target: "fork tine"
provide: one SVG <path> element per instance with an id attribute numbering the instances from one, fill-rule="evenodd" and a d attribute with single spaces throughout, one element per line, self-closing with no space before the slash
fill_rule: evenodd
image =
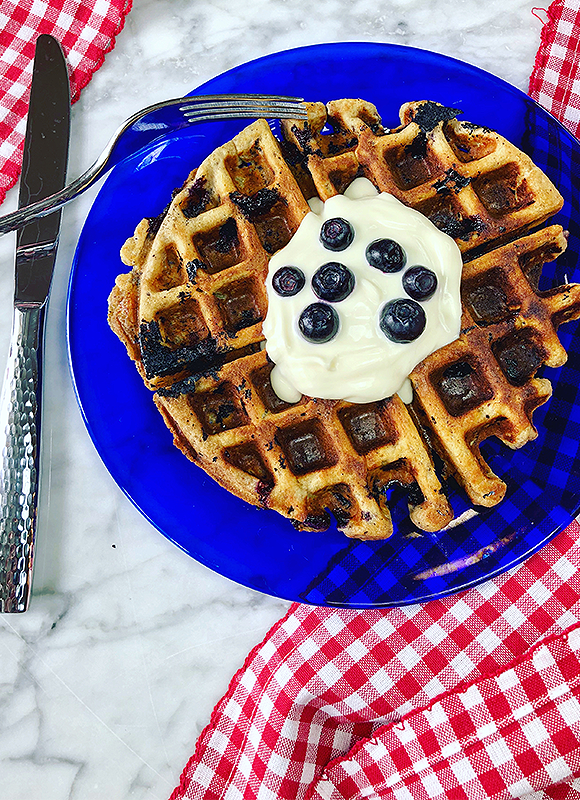
<path id="1" fill-rule="evenodd" d="M 194 106 L 180 106 L 179 110 L 185 113 L 195 113 L 201 110 L 204 111 L 219 113 L 223 110 L 227 111 L 232 110 L 258 110 L 285 111 L 299 113 L 305 113 L 305 105 L 302 103 L 283 103 L 279 102 L 247 103 L 227 102 L 229 103 L 213 103 Z"/>
<path id="2" fill-rule="evenodd" d="M 180 110 L 187 118 L 192 119 L 204 114 L 216 116 L 225 113 L 245 113 L 249 115 L 277 115 L 282 114 L 291 116 L 306 117 L 306 110 L 304 104 L 295 102 L 278 102 L 264 101 L 259 103 L 253 102 L 235 102 L 216 102 L 200 104 L 195 106 L 191 105 L 180 106 Z"/>
<path id="3" fill-rule="evenodd" d="M 189 122 L 198 122 L 221 118 L 229 119 L 235 117 L 241 118 L 272 117 L 285 119 L 290 118 L 306 119 L 306 109 L 304 103 L 294 101 L 288 102 L 274 102 L 270 99 L 265 98 L 257 103 L 255 99 L 242 101 L 229 98 L 225 100 L 180 106 L 180 110 Z"/>
<path id="4" fill-rule="evenodd" d="M 306 112 L 304 108 L 294 108 L 275 106 L 251 107 L 236 107 L 228 106 L 217 109 L 212 109 L 202 108 L 187 112 L 184 115 L 189 122 L 198 122 L 206 120 L 239 117 L 237 118 L 266 117 L 289 118 L 306 118 Z"/>
<path id="5" fill-rule="evenodd" d="M 225 105 L 229 105 L 242 106 L 247 105 L 251 106 L 268 105 L 295 107 L 301 107 L 304 102 L 303 98 L 293 97 L 261 95 L 224 95 L 220 96 L 212 96 L 190 97 L 182 98 L 181 104 L 180 108 L 194 108 L 202 106 L 210 108 L 219 108 Z"/>
<path id="6" fill-rule="evenodd" d="M 197 96 L 193 95 L 184 97 L 178 100 L 184 104 L 191 105 L 199 104 L 204 105 L 212 103 L 235 102 L 249 102 L 258 103 L 263 102 L 270 103 L 274 102 L 289 103 L 303 103 L 303 98 L 294 96 L 278 95 L 248 94 L 222 94 L 220 95 L 203 95 Z M 170 101 L 174 103 L 179 101 Z"/>
<path id="7" fill-rule="evenodd" d="M 187 121 L 192 122 L 216 121 L 232 119 L 248 119 L 265 118 L 288 119 L 307 119 L 306 115 L 301 112 L 291 111 L 265 113 L 261 110 L 253 112 L 251 111 L 238 111 L 220 112 L 219 114 L 209 113 L 187 116 Z"/>

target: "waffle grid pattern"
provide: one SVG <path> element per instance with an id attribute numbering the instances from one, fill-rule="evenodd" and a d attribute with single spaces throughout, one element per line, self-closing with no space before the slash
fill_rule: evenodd
<path id="1" fill-rule="evenodd" d="M 534 409 L 550 397 L 550 382 L 533 377 L 542 363 L 559 364 L 566 358 L 555 333 L 556 321 L 580 312 L 580 295 L 562 291 L 540 299 L 527 280 L 519 280 L 502 323 L 484 317 L 500 288 L 502 263 L 508 247 L 478 256 L 490 236 L 496 245 L 509 232 L 540 223 L 560 206 L 560 195 L 530 159 L 492 131 L 456 121 L 455 112 L 432 103 L 407 104 L 401 111 L 401 128 L 385 133 L 374 106 L 360 101 L 334 101 L 327 106 L 311 104 L 308 123 L 282 122 L 285 140 L 280 146 L 266 122 L 260 120 L 214 152 L 189 178 L 160 218 L 143 222 L 122 250 L 125 262 L 134 268 L 131 277 L 120 276 L 111 300 L 111 323 L 135 358 L 178 447 L 224 486 L 249 502 L 279 511 L 305 530 L 325 530 L 331 522 L 330 511 L 345 534 L 362 539 L 386 538 L 392 531 L 390 500 L 393 488 L 404 487 L 406 512 L 418 530 L 439 531 L 453 516 L 424 437 L 425 429 L 448 467 L 478 505 L 493 506 L 503 498 L 506 489 L 480 454 L 479 443 L 493 433 L 516 448 L 536 435 L 530 419 Z M 482 309 L 472 302 L 470 310 L 484 316 L 474 324 L 466 310 L 463 337 L 426 361 L 412 376 L 417 400 L 412 413 L 396 398 L 362 407 L 305 398 L 294 407 L 277 401 L 269 382 L 269 366 L 262 345 L 261 322 L 266 314 L 265 278 L 269 256 L 285 244 L 309 209 L 305 199 L 315 192 L 324 200 L 361 173 L 421 211 L 436 198 L 453 203 L 457 240 L 469 254 L 468 268 L 484 300 Z M 532 277 L 565 246 L 560 229 L 554 228 L 539 241 L 531 237 L 514 246 Z M 445 230 L 451 217 L 439 208 L 432 220 Z M 450 370 L 467 367 L 474 374 L 449 377 Z M 465 220 L 478 222 L 465 236 Z M 488 285 L 485 276 L 497 273 L 500 278 Z M 330 119 L 333 131 L 322 132 Z"/>

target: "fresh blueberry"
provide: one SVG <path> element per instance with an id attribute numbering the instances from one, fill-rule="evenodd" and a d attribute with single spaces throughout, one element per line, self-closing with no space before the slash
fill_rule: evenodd
<path id="1" fill-rule="evenodd" d="M 416 300 L 425 300 L 431 297 L 434 293 L 438 284 L 436 273 L 426 267 L 417 265 L 412 267 L 405 272 L 403 276 L 402 283 L 404 289 L 409 296 Z"/>
<path id="2" fill-rule="evenodd" d="M 336 252 L 344 250 L 352 243 L 354 236 L 354 230 L 348 221 L 340 217 L 336 217 L 325 221 L 321 227 L 320 236 L 320 240 L 325 248 Z"/>
<path id="3" fill-rule="evenodd" d="M 380 315 L 380 328 L 387 338 L 394 342 L 401 343 L 408 343 L 418 338 L 424 330 L 426 323 L 426 317 L 423 309 L 415 300 L 397 299 L 385 304 Z"/>
<path id="4" fill-rule="evenodd" d="M 391 239 L 383 238 L 374 241 L 369 244 L 366 249 L 366 257 L 368 262 L 372 267 L 376 268 L 385 273 L 392 273 L 400 271 L 406 265 L 406 254 L 402 247 L 395 241 Z"/>
<path id="5" fill-rule="evenodd" d="M 355 283 L 355 278 L 352 272 L 343 264 L 336 262 L 328 262 L 319 268 L 314 275 L 312 279 L 312 289 L 318 298 L 331 302 L 338 302 L 343 300 L 353 291 Z"/>
<path id="6" fill-rule="evenodd" d="M 327 342 L 335 336 L 338 331 L 339 325 L 339 318 L 335 309 L 328 305 L 323 303 L 313 303 L 303 310 L 300 316 L 298 324 L 301 332 L 306 340 L 316 343 L 323 343 Z"/>
<path id="7" fill-rule="evenodd" d="M 272 279 L 272 285 L 277 294 L 284 297 L 296 295 L 305 285 L 305 277 L 301 270 L 295 267 L 285 266 L 277 270 Z"/>

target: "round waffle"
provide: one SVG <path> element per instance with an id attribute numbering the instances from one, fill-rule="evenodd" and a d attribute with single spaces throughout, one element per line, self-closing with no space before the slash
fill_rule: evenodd
<path id="1" fill-rule="evenodd" d="M 533 284 L 541 265 L 566 246 L 560 228 L 551 228 L 495 250 L 503 241 L 545 220 L 561 205 L 561 198 L 546 176 L 522 153 L 495 133 L 456 120 L 456 112 L 431 103 L 410 103 L 401 110 L 401 127 L 386 132 L 372 104 L 347 100 L 310 106 L 308 123 L 283 122 L 283 142 L 277 141 L 266 121 L 258 120 L 208 157 L 190 176 L 159 219 L 143 221 L 123 248 L 122 258 L 133 271 L 119 276 L 110 298 L 109 321 L 136 363 L 180 449 L 223 486 L 250 503 L 277 510 L 302 529 L 326 529 L 333 515 L 346 536 L 383 539 L 393 531 L 386 496 L 394 484 L 407 492 L 411 519 L 418 528 L 433 531 L 444 527 L 453 516 L 434 466 L 433 452 L 440 456 L 478 504 L 492 505 L 503 497 L 503 486 L 483 461 L 477 445 L 488 435 L 498 435 L 511 446 L 520 446 L 534 434 L 530 414 L 549 397 L 549 382 L 534 378 L 540 365 L 560 363 L 564 355 L 554 330 L 561 321 L 580 315 L 578 287 L 566 287 L 541 296 Z M 264 283 L 270 256 L 287 243 L 309 209 L 307 199 L 316 195 L 323 199 L 341 191 L 360 174 L 429 216 L 435 224 L 453 235 L 468 262 L 463 283 L 464 314 L 461 338 L 432 355 L 413 372 L 414 402 L 407 407 L 397 395 L 377 403 L 360 405 L 305 397 L 293 405 L 278 399 L 270 384 L 271 364 L 263 347 L 261 325 L 268 307 Z M 489 318 L 489 307 L 503 269 L 510 276 L 503 317 Z"/>

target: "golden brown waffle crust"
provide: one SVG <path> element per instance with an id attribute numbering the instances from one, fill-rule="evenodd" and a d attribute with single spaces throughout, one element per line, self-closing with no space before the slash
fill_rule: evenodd
<path id="1" fill-rule="evenodd" d="M 275 510 L 305 530 L 326 529 L 332 512 L 345 535 L 369 540 L 391 535 L 392 524 L 384 490 L 397 485 L 408 493 L 410 519 L 419 530 L 440 531 L 453 517 L 434 458 L 438 458 L 478 505 L 493 505 L 502 499 L 506 487 L 483 460 L 478 445 L 491 434 L 518 448 L 535 435 L 531 413 L 551 395 L 549 381 L 535 377 L 539 366 L 560 364 L 565 356 L 555 331 L 561 322 L 580 315 L 578 287 L 557 288 L 547 295 L 538 292 L 535 280 L 544 261 L 551 260 L 566 247 L 561 229 L 555 226 L 524 237 L 521 233 L 543 222 L 561 206 L 561 196 L 542 172 L 519 150 L 494 132 L 460 121 L 448 110 L 425 101 L 403 105 L 397 128 L 385 130 L 375 107 L 361 99 L 310 105 L 308 123 L 283 122 L 283 142 L 278 142 L 264 119 L 251 124 L 230 142 L 215 150 L 187 179 L 160 218 L 142 221 L 121 252 L 132 272 L 118 277 L 109 300 L 109 323 L 136 364 L 180 450 L 229 491 L 255 505 Z M 264 283 L 270 256 L 288 241 L 309 209 L 309 197 L 330 198 L 360 174 L 413 207 L 459 225 L 455 238 L 464 256 L 464 314 L 460 339 L 424 360 L 412 374 L 415 399 L 408 407 L 396 395 L 378 403 L 360 405 L 303 397 L 298 404 L 286 404 L 274 395 L 268 376 L 272 367 L 263 348 L 262 322 L 268 306 Z M 505 318 L 482 321 L 474 298 L 503 270 L 510 289 Z M 515 379 L 505 374 L 511 340 L 531 358 L 529 371 Z M 445 393 L 469 380 L 486 390 L 463 408 Z M 445 378 L 448 368 L 462 380 Z"/>

